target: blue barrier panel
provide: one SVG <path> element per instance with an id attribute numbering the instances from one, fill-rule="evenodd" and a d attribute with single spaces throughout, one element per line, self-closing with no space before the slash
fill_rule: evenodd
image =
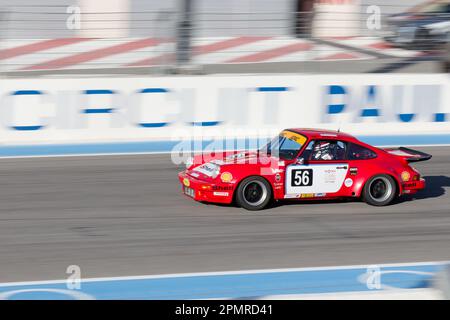
<path id="1" fill-rule="evenodd" d="M 126 142 L 110 143 L 63 144 L 45 145 L 0 146 L 0 157 L 48 156 L 69 155 L 109 154 L 155 153 L 170 153 L 180 141 L 167 141 Z M 381 136 L 357 136 L 360 140 L 372 145 L 379 146 L 415 146 L 438 145 L 450 145 L 450 134 L 444 135 L 403 135 Z M 245 145 L 255 145 L 256 140 L 252 139 L 239 139 L 223 140 L 219 139 L 219 146 L 222 142 L 225 151 L 227 145 L 236 145 L 240 146 Z M 208 140 L 199 142 L 193 140 L 191 145 L 199 145 L 202 150 L 208 147 L 214 141 Z M 228 144 L 227 141 L 234 141 L 234 144 Z"/>
<path id="2" fill-rule="evenodd" d="M 0 284 L 0 298 L 5 299 L 200 299 L 223 298 L 252 298 L 277 295 L 292 295 L 349 292 L 378 291 L 396 288 L 402 289 L 423 288 L 429 287 L 434 274 L 443 268 L 444 263 L 432 263 L 377 266 L 356 266 L 329 268 L 313 268 L 258 271 L 173 275 L 150 276 L 94 279 L 81 281 L 80 289 L 68 289 L 65 281 L 53 282 Z M 375 267 L 378 273 L 375 277 L 373 271 Z"/>

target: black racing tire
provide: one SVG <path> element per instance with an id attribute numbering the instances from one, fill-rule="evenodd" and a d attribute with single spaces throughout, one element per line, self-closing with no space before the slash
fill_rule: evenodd
<path id="1" fill-rule="evenodd" d="M 363 200 L 370 205 L 377 206 L 385 206 L 389 204 L 396 198 L 397 192 L 397 186 L 395 180 L 391 176 L 382 174 L 383 175 L 377 175 L 369 179 L 366 183 L 363 190 Z"/>
<path id="2" fill-rule="evenodd" d="M 268 205 L 271 200 L 272 196 L 272 189 L 269 183 L 263 178 L 259 176 L 252 176 L 248 177 L 241 181 L 236 191 L 236 201 L 238 205 L 248 210 L 255 211 L 264 209 Z"/>

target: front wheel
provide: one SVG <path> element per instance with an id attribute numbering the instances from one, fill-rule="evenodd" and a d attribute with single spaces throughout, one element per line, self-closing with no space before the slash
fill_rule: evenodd
<path id="1" fill-rule="evenodd" d="M 252 211 L 264 209 L 270 201 L 272 194 L 272 190 L 270 185 L 264 178 L 256 176 L 252 176 L 245 179 L 240 183 L 236 191 L 236 198 L 238 205 L 248 210 L 252 210 Z"/>
<path id="2" fill-rule="evenodd" d="M 364 187 L 363 194 L 363 198 L 365 202 L 371 205 L 378 206 L 384 206 L 390 204 L 394 199 L 396 195 L 396 184 L 394 180 L 391 176 L 385 175 L 378 175 L 373 177 L 367 181 Z"/>

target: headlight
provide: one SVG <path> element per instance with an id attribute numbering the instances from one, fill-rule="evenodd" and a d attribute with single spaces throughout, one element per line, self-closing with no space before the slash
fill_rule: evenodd
<path id="1" fill-rule="evenodd" d="M 188 169 L 193 165 L 194 161 L 193 157 L 188 157 L 190 158 L 187 158 L 185 162 L 186 168 L 187 169 Z"/>
<path id="2" fill-rule="evenodd" d="M 212 172 L 211 176 L 213 179 L 217 177 L 220 173 L 220 166 L 218 165 L 216 165 L 216 167 Z"/>

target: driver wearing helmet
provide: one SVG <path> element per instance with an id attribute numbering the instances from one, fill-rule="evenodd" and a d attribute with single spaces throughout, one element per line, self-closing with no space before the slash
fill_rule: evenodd
<path id="1" fill-rule="evenodd" d="M 313 160 L 333 160 L 334 158 L 332 150 L 332 145 L 330 142 L 324 141 L 319 141 L 314 145 L 313 152 Z"/>

